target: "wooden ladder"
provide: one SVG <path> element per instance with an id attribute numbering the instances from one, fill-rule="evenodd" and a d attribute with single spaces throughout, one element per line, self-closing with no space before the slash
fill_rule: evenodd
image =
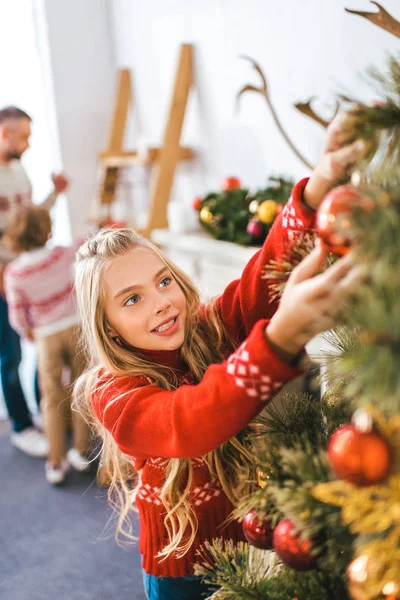
<path id="1" fill-rule="evenodd" d="M 144 165 L 152 165 L 148 222 L 143 234 L 149 236 L 153 228 L 165 228 L 167 224 L 167 207 L 171 192 L 176 168 L 179 161 L 191 160 L 194 154 L 191 148 L 181 146 L 180 141 L 189 94 L 193 81 L 193 46 L 188 44 L 181 44 L 174 86 L 161 147 L 150 147 L 143 152 L 123 150 L 123 145 L 128 116 L 132 103 L 132 92 L 130 72 L 128 69 L 119 69 L 117 87 L 106 150 L 99 155 L 98 192 L 94 200 L 93 217 L 99 224 L 99 214 L 102 207 L 106 207 L 106 222 L 111 220 L 111 207 L 115 199 L 120 169 L 127 166 Z"/>

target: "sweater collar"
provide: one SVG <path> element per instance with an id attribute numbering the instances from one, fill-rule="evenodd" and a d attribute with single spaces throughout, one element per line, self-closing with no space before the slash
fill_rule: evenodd
<path id="1" fill-rule="evenodd" d="M 183 372 L 187 370 L 187 366 L 182 358 L 180 353 L 180 349 L 169 351 L 146 350 L 140 349 L 139 351 L 145 359 L 150 361 L 170 368 L 174 370 Z"/>

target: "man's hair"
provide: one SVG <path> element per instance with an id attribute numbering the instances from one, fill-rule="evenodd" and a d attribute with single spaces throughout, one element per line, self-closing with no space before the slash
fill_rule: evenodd
<path id="1" fill-rule="evenodd" d="M 45 246 L 51 234 L 52 228 L 51 218 L 48 210 L 40 206 L 33 206 L 18 210 L 13 215 L 4 236 L 4 242 L 7 247 L 16 252 L 21 252 L 34 250 Z"/>
<path id="2" fill-rule="evenodd" d="M 7 119 L 21 119 L 25 118 L 32 122 L 31 117 L 27 113 L 21 109 L 17 107 L 13 106 L 7 106 L 0 110 L 0 125 L 4 123 Z"/>

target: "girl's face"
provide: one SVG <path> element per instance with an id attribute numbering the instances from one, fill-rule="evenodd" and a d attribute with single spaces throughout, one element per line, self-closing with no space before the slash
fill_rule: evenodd
<path id="1" fill-rule="evenodd" d="M 171 273 L 155 252 L 147 248 L 139 247 L 131 250 L 114 259 L 106 271 L 104 276 L 105 294 L 105 311 L 111 327 L 110 337 L 120 336 L 133 347 L 148 350 L 175 350 L 183 344 L 186 313 L 186 299 L 182 290 L 173 278 Z"/>

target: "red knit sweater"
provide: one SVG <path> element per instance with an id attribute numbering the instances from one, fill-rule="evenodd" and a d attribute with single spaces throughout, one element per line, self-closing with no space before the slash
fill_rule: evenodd
<path id="1" fill-rule="evenodd" d="M 222 529 L 222 524 L 234 508 L 222 490 L 218 480 L 211 477 L 203 457 L 238 433 L 251 422 L 283 385 L 300 374 L 300 370 L 282 361 L 269 345 L 265 335 L 265 327 L 277 306 L 268 301 L 268 283 L 261 276 L 263 267 L 273 259 L 278 259 L 296 233 L 312 228 L 314 213 L 302 205 L 302 195 L 306 180 L 302 180 L 294 188 L 291 197 L 276 221 L 263 247 L 248 263 L 240 279 L 231 283 L 219 298 L 219 307 L 224 325 L 238 347 L 223 363 L 210 365 L 199 384 L 191 386 L 191 376 L 178 351 L 152 353 L 151 357 L 155 362 L 173 367 L 179 378 L 179 387 L 173 391 L 167 391 L 152 384 L 144 377 L 115 377 L 104 371 L 99 380 L 98 391 L 93 391 L 92 400 L 96 414 L 113 436 L 121 451 L 132 457 L 137 470 L 143 469 L 141 483 L 137 498 L 140 521 L 140 547 L 145 572 L 157 576 L 185 576 L 193 573 L 196 549 L 207 540 L 217 537 L 238 541 L 243 539 L 241 524 L 234 522 Z M 199 522 L 195 542 L 183 558 L 171 556 L 161 562 L 156 556 L 168 542 L 162 520 L 165 513 L 159 493 L 165 477 L 165 467 L 169 458 L 191 458 L 194 469 L 194 480 L 190 496 Z"/>

